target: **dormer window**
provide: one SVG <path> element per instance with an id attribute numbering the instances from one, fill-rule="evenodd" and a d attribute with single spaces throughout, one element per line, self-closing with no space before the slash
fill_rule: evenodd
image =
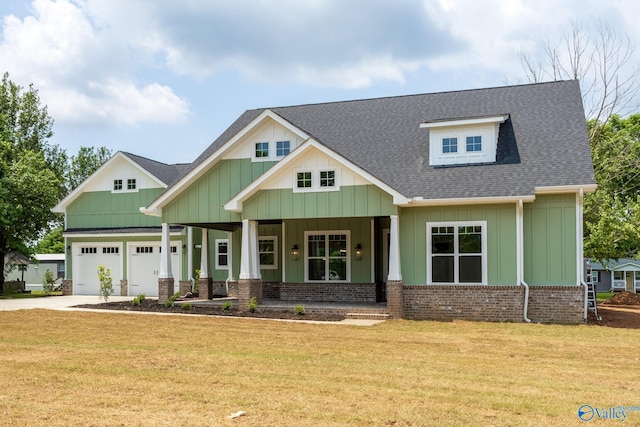
<path id="1" fill-rule="evenodd" d="M 123 188 L 123 180 L 121 179 L 117 179 L 113 181 L 113 191 L 121 191 Z"/>
<path id="2" fill-rule="evenodd" d="M 253 161 L 276 161 L 289 154 L 292 148 L 291 140 L 279 140 L 277 141 L 263 141 L 255 142 L 254 144 Z"/>
<path id="3" fill-rule="evenodd" d="M 255 157 L 258 158 L 268 158 L 269 156 L 269 143 L 267 142 L 259 142 L 255 144 Z"/>
<path id="4" fill-rule="evenodd" d="M 492 163 L 496 162 L 497 144 L 500 124 L 508 120 L 508 115 L 460 119 L 451 119 L 422 123 L 420 127 L 429 129 L 429 165 L 434 166 L 465 165 Z"/>
<path id="5" fill-rule="evenodd" d="M 276 144 L 276 156 L 278 157 L 282 157 L 287 155 L 290 151 L 290 141 L 277 141 Z"/>

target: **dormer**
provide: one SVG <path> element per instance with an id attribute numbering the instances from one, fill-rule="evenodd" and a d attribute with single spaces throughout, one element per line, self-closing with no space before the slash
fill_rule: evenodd
<path id="1" fill-rule="evenodd" d="M 510 117 L 507 113 L 503 115 L 441 120 L 422 123 L 419 127 L 429 129 L 429 166 L 444 166 L 478 164 L 496 163 L 497 145 L 500 125 Z"/>

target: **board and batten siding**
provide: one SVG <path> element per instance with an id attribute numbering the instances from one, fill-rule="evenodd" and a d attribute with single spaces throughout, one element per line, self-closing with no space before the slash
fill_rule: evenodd
<path id="1" fill-rule="evenodd" d="M 237 222 L 242 220 L 238 213 L 228 211 L 224 209 L 223 205 L 244 188 L 273 166 L 276 162 L 253 162 L 249 159 L 230 159 L 220 161 L 215 165 L 202 177 L 181 192 L 181 194 L 165 206 L 162 211 L 162 221 L 169 223 L 214 223 Z"/>
<path id="2" fill-rule="evenodd" d="M 341 186 L 338 191 L 323 191 L 298 193 L 288 189 L 282 189 L 260 190 L 243 204 L 243 219 L 283 219 L 306 218 L 330 218 L 380 216 L 394 215 L 397 210 L 390 195 L 373 185 L 359 185 L 357 186 Z"/>
<path id="3" fill-rule="evenodd" d="M 574 193 L 564 195 L 543 195 L 537 196 L 535 202 L 524 204 L 524 271 L 525 281 L 530 285 L 560 285 L 575 286 L 577 282 L 576 271 L 577 256 L 576 237 L 576 197 Z"/>
<path id="4" fill-rule="evenodd" d="M 136 227 L 148 227 L 161 225 L 159 218 L 142 214 L 138 208 L 146 206 L 162 192 L 162 188 L 140 189 L 134 192 L 113 193 L 109 191 L 101 191 L 83 192 L 66 210 L 67 228 L 71 229 L 82 228 L 113 228 Z"/>
<path id="5" fill-rule="evenodd" d="M 401 209 L 399 220 L 400 232 L 400 246 L 401 272 L 404 284 L 419 285 L 427 283 L 426 270 L 426 222 L 446 222 L 487 221 L 487 251 L 488 285 L 515 285 L 517 281 L 516 236 L 516 208 L 515 204 L 489 205 L 446 207 L 405 208 Z"/>

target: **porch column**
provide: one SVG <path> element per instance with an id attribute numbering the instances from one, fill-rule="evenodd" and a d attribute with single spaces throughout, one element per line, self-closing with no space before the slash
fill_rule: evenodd
<path id="1" fill-rule="evenodd" d="M 158 279 L 158 303 L 163 304 L 174 292 L 174 278 L 171 269 L 171 258 L 170 235 L 170 225 L 167 223 L 162 223 L 161 242 L 160 267 Z"/>
<path id="2" fill-rule="evenodd" d="M 251 298 L 255 297 L 258 304 L 262 304 L 262 283 L 259 271 L 259 262 L 257 242 L 257 221 L 242 220 L 242 227 L 241 266 L 238 283 L 238 304 L 241 309 L 246 309 Z"/>
<path id="3" fill-rule="evenodd" d="M 203 228 L 201 231 L 201 251 L 200 274 L 198 285 L 198 294 L 200 299 L 210 299 L 213 293 L 212 280 L 210 276 L 210 261 L 209 238 L 209 232 L 207 228 Z"/>
<path id="4" fill-rule="evenodd" d="M 404 304 L 403 291 L 404 287 L 400 269 L 400 257 L 399 230 L 398 215 L 390 215 L 389 256 L 389 271 L 386 284 L 387 294 L 387 308 L 393 317 L 404 318 Z"/>

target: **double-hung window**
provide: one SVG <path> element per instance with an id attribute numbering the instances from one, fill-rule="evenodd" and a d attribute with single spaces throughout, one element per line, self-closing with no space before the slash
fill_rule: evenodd
<path id="1" fill-rule="evenodd" d="M 305 232 L 305 237 L 307 249 L 305 253 L 305 281 L 345 282 L 350 280 L 349 265 L 349 231 L 328 231 L 318 232 L 314 231 L 312 232 Z"/>
<path id="2" fill-rule="evenodd" d="M 473 222 L 432 223 L 427 223 L 427 284 L 487 284 L 487 254 L 486 221 L 475 221 Z"/>
<path id="3" fill-rule="evenodd" d="M 260 236 L 258 239 L 258 248 L 260 264 L 261 269 L 277 269 L 277 240 L 275 236 Z"/>
<path id="4" fill-rule="evenodd" d="M 215 239 L 215 268 L 219 270 L 224 270 L 228 269 L 229 261 L 229 239 Z"/>

